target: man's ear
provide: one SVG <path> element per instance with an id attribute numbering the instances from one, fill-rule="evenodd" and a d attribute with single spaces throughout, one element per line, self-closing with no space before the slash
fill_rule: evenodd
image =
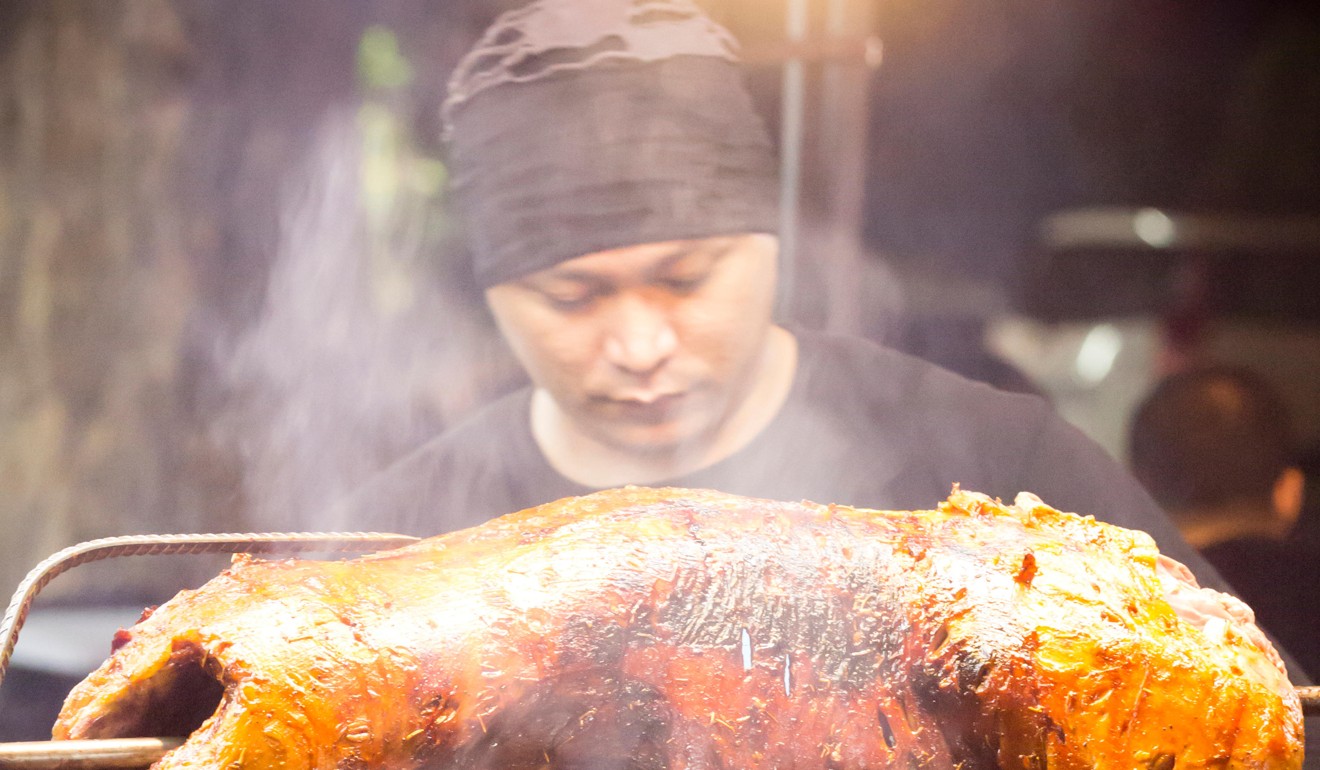
<path id="1" fill-rule="evenodd" d="M 1285 520 L 1290 526 L 1294 525 L 1300 514 L 1304 498 L 1305 484 L 1305 477 L 1302 471 L 1296 467 L 1288 467 L 1281 472 L 1274 485 L 1272 492 L 1272 503 L 1276 515 Z"/>

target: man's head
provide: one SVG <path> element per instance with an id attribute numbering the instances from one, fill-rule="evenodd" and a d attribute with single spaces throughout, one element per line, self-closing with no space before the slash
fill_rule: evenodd
<path id="1" fill-rule="evenodd" d="M 1175 518 L 1197 517 L 1205 519 L 1224 512 L 1239 516 L 1254 510 L 1259 520 L 1244 523 L 1266 529 L 1276 524 L 1290 525 L 1300 508 L 1300 473 L 1293 467 L 1291 431 L 1286 408 L 1271 386 L 1252 372 L 1237 367 L 1217 366 L 1186 371 L 1165 379 L 1137 410 L 1130 435 L 1130 456 L 1134 474 Z"/>
<path id="2" fill-rule="evenodd" d="M 472 247 L 477 280 L 485 289 L 586 254 L 641 244 L 749 233 L 775 233 L 778 225 L 777 166 L 769 136 L 744 87 L 732 38 L 688 0 L 538 0 L 497 20 L 455 70 L 443 111 L 453 198 Z"/>
<path id="3" fill-rule="evenodd" d="M 742 83 L 732 38 L 688 0 L 541 0 L 499 19 L 456 70 L 444 115 L 450 153 L 451 190 L 473 246 L 475 274 L 504 335 L 567 431 L 614 451 L 640 456 L 678 452 L 695 446 L 702 455 L 764 397 L 768 348 L 787 336 L 771 322 L 776 286 L 778 195 L 773 147 Z"/>

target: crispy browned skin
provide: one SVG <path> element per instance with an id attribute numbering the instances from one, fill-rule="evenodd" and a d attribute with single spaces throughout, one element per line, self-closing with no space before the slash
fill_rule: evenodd
<path id="1" fill-rule="evenodd" d="M 1156 576 L 1156 548 L 1147 536 L 1038 506 L 1024 511 L 958 491 L 936 512 L 885 512 L 747 499 L 702 491 L 627 489 L 549 504 L 400 550 L 345 562 L 267 561 L 245 558 L 197 591 L 184 592 L 132 629 L 115 655 L 72 692 L 54 731 L 58 739 L 194 733 L 156 766 L 174 768 L 753 768 L 1296 768 L 1302 757 L 1300 705 L 1279 668 L 1231 622 L 1199 628 L 1178 618 Z"/>

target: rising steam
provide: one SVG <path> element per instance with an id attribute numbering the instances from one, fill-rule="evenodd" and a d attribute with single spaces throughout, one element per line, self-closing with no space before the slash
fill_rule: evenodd
<path id="1" fill-rule="evenodd" d="M 492 331 L 468 300 L 445 281 L 435 236 L 437 210 L 424 191 L 411 184 L 417 167 L 394 146 L 384 152 L 370 118 L 380 113 L 329 112 L 301 170 L 286 188 L 276 249 L 262 311 L 218 364 L 232 395 L 214 423 L 218 439 L 241 456 L 249 524 L 254 529 L 340 530 L 364 526 L 331 512 L 336 504 L 391 461 L 436 433 L 483 398 L 482 386 L 509 373 L 489 355 Z M 483 350 L 483 369 L 476 368 L 475 350 Z"/>

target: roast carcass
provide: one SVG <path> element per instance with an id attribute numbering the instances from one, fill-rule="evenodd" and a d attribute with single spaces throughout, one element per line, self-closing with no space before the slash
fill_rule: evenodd
<path id="1" fill-rule="evenodd" d="M 113 656 L 70 694 L 55 730 L 56 738 L 190 735 L 156 766 L 168 768 L 766 768 L 1280 768 L 1301 766 L 1301 712 L 1281 665 L 1239 602 L 1195 587 L 1144 535 L 1056 511 L 1025 495 L 1013 507 L 958 490 L 935 512 L 887 512 L 749 499 L 702 491 L 628 488 L 549 504 L 409 547 L 343 562 L 269 561 L 238 557 L 231 568 L 196 591 L 185 591 L 120 636 Z"/>

